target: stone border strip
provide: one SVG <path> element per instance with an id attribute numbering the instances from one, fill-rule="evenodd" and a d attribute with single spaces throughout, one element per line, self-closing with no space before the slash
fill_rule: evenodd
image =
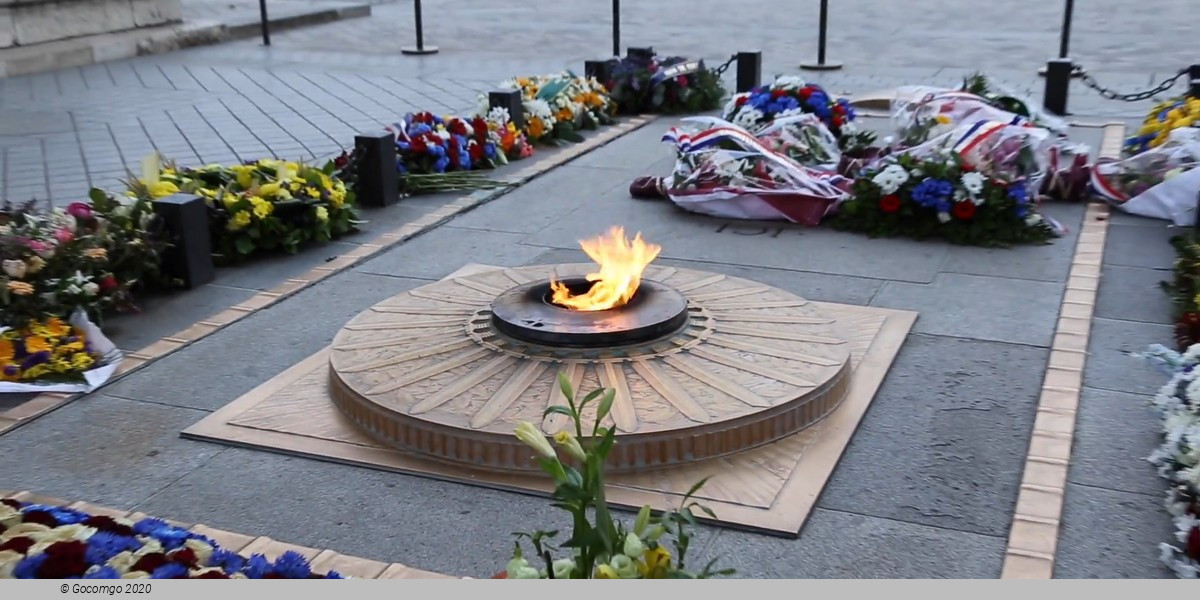
<path id="1" fill-rule="evenodd" d="M 389 232 L 383 233 L 371 240 L 296 277 L 287 279 L 269 290 L 260 292 L 241 303 L 201 320 L 177 333 L 164 337 L 135 352 L 128 352 L 110 383 L 173 352 L 185 347 L 239 320 L 313 285 L 330 276 L 343 271 L 374 255 L 429 231 L 457 216 L 505 195 L 534 179 L 587 153 L 603 146 L 656 120 L 655 114 L 629 118 L 603 129 L 583 142 L 565 148 L 551 158 L 531 163 L 502 178 L 512 185 L 494 190 L 479 190 L 459 198 Z M 0 435 L 86 394 L 42 393 L 0 414 Z"/>
<path id="2" fill-rule="evenodd" d="M 207 536 L 223 548 L 245 556 L 250 554 L 259 553 L 272 560 L 287 551 L 295 551 L 309 560 L 313 571 L 321 573 L 334 570 L 348 577 L 364 579 L 460 579 L 452 576 L 417 569 L 398 563 L 388 563 L 345 555 L 329 549 L 317 549 L 280 542 L 265 536 L 256 537 L 214 528 L 201 524 L 190 525 L 167 519 L 162 519 L 170 524 Z M 108 508 L 84 502 L 71 503 L 57 498 L 39 496 L 27 491 L 12 493 L 0 491 L 0 497 L 16 500 L 22 502 L 65 507 L 97 515 L 138 520 L 151 516 L 140 512 L 131 512 Z"/>
<path id="3" fill-rule="evenodd" d="M 1087 207 L 1068 277 L 1042 388 L 1032 435 L 1008 540 L 1001 577 L 1007 579 L 1049 579 L 1053 576 L 1070 459 L 1089 341 L 1091 320 L 1096 301 L 1108 222 L 1108 204 L 1091 203 Z M 1099 157 L 1119 157 L 1125 128 L 1121 122 L 1105 125 Z"/>

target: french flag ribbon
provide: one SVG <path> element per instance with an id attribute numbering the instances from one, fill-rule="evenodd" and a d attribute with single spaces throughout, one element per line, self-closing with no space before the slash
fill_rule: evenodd
<path id="1" fill-rule="evenodd" d="M 764 145 L 761 141 L 745 130 L 733 127 L 714 127 L 694 135 L 679 132 L 676 128 L 672 128 L 661 138 L 665 142 L 674 143 L 682 153 L 690 153 L 710 147 L 727 140 L 737 143 L 747 151 L 756 153 L 775 163 L 783 169 L 797 174 L 797 183 L 803 183 L 812 193 L 841 198 L 845 193 L 836 186 L 847 181 L 845 177 L 837 173 L 807 168 Z"/>
<path id="2" fill-rule="evenodd" d="M 1093 189 L 1097 194 L 1112 202 L 1123 203 L 1129 200 L 1129 196 L 1116 188 L 1100 172 L 1102 164 L 1095 164 L 1091 170 L 1090 175 L 1090 182 Z"/>
<path id="3" fill-rule="evenodd" d="M 996 121 L 980 120 L 970 127 L 967 132 L 962 135 L 958 141 L 954 144 L 953 149 L 961 155 L 966 155 L 984 141 L 1010 125 L 1009 123 Z"/>

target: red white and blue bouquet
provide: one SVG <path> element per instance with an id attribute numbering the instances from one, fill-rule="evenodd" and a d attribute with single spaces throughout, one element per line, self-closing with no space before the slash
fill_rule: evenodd
<path id="1" fill-rule="evenodd" d="M 734 95 L 726 105 L 723 114 L 723 118 L 752 132 L 780 118 L 804 114 L 815 114 L 838 139 L 859 132 L 852 124 L 858 115 L 847 99 L 843 98 L 834 99 L 819 85 L 808 83 L 796 76 L 781 76 L 769 85 L 756 87 L 747 92 Z"/>

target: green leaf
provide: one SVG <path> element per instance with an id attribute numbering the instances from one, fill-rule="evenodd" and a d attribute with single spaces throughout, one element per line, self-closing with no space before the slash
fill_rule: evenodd
<path id="1" fill-rule="evenodd" d="M 546 408 L 543 414 L 543 418 L 544 418 L 552 414 L 560 414 L 571 418 L 575 416 L 569 408 L 561 405 L 554 405 Z"/>
<path id="2" fill-rule="evenodd" d="M 90 200 L 94 203 L 101 204 L 105 202 L 108 198 L 107 194 L 101 190 L 96 188 L 92 188 L 89 192 L 88 196 Z"/>
<path id="3" fill-rule="evenodd" d="M 235 247 L 237 252 L 242 255 L 249 255 L 254 251 L 255 247 L 254 241 L 248 236 L 243 234 L 237 236 L 235 240 Z"/>
<path id="4" fill-rule="evenodd" d="M 693 485 L 684 496 L 684 502 L 686 503 L 687 500 L 691 499 L 694 494 L 705 485 L 709 478 L 710 477 L 705 477 Z"/>
<path id="5" fill-rule="evenodd" d="M 598 428 L 601 421 L 608 415 L 611 410 L 615 397 L 616 389 L 608 389 L 604 394 L 604 396 L 598 407 L 596 417 L 596 427 Z"/>

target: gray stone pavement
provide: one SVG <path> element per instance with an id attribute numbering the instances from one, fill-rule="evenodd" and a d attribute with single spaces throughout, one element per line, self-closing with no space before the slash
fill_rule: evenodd
<path id="1" fill-rule="evenodd" d="M 745 576 L 800 577 L 998 577 L 1053 329 L 1076 234 L 1048 246 L 987 250 L 894 240 L 872 240 L 858 235 L 775 224 L 731 223 L 684 213 L 666 203 L 632 201 L 624 189 L 632 176 L 668 168 L 670 150 L 656 142 L 667 122 L 659 120 L 463 216 L 281 302 L 0 438 L 0 485 L 155 514 L 455 574 L 487 577 L 501 567 L 510 548 L 509 532 L 560 519 L 544 499 L 181 439 L 178 432 L 327 344 L 345 320 L 390 295 L 443 277 L 469 261 L 511 266 L 585 260 L 576 242 L 618 222 L 664 246 L 661 262 L 752 278 L 811 298 L 920 311 L 921 316 L 797 541 L 704 527 L 696 560 L 719 556 Z M 1136 365 L 1118 363 L 1117 349 L 1138 349 L 1144 340 L 1127 331 L 1105 331 L 1098 324 L 1096 365 L 1117 384 L 1089 381 L 1063 536 L 1062 576 L 1162 576 L 1154 545 L 1170 532 L 1152 485 L 1126 444 L 1099 444 L 1120 435 L 1148 444 L 1154 421 L 1133 422 L 1115 394 L 1144 397 L 1153 377 L 1136 378 Z M 1054 204 L 1046 209 L 1078 232 L 1083 206 Z M 1160 257 L 1138 255 L 1136 240 L 1124 261 L 1155 265 Z M 1121 244 L 1120 226 L 1158 232 L 1157 227 L 1119 222 L 1109 244 Z M 1127 307 L 1105 304 L 1109 317 L 1132 318 Z M 1113 418 L 1126 422 L 1121 432 L 1111 432 Z"/>

